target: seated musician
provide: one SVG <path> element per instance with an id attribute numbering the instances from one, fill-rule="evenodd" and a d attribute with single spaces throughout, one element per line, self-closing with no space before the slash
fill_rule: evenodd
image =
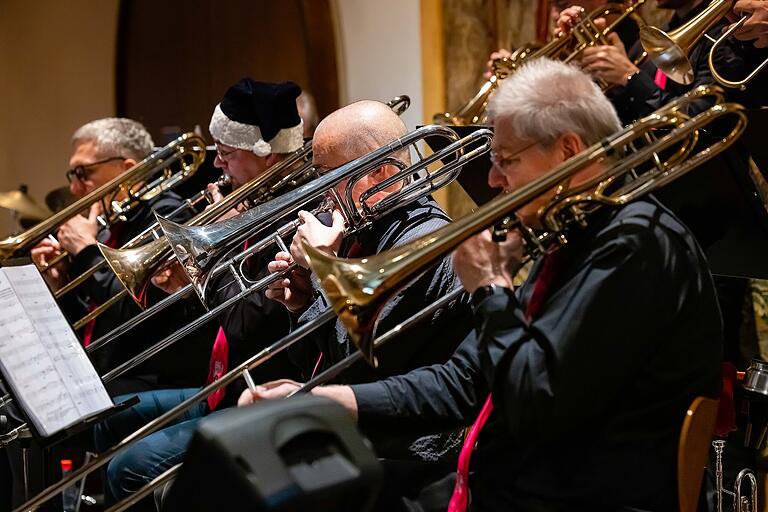
<path id="1" fill-rule="evenodd" d="M 96 218 L 110 208 L 107 200 L 94 202 L 86 216 L 76 215 L 60 226 L 55 239 L 43 239 L 31 252 L 32 259 L 40 267 L 65 250 L 72 256 L 43 274 L 54 291 L 103 260 L 96 241 L 118 248 L 156 222 L 152 211 L 168 215 L 182 205 L 180 196 L 166 191 L 127 213 L 127 220 L 102 229 Z M 72 137 L 73 151 L 69 164 L 71 168 L 67 173 L 71 193 L 79 199 L 128 170 L 153 152 L 153 141 L 144 126 L 134 120 L 119 118 L 106 118 L 90 122 L 79 128 Z M 152 389 L 160 385 L 188 385 L 198 380 L 200 372 L 172 365 L 179 352 L 172 351 L 157 360 L 140 366 L 108 384 L 107 389 L 114 395 Z M 130 339 L 120 339 L 91 353 L 90 357 L 99 373 L 103 374 L 163 337 L 166 332 L 165 321 L 159 318 L 137 328 Z M 103 268 L 60 301 L 65 311 L 74 321 L 124 289 L 110 268 Z M 141 309 L 127 296 L 84 327 L 82 338 L 85 346 L 135 316 Z M 187 337 L 185 355 L 192 359 L 204 360 L 210 335 L 199 336 L 194 334 Z M 156 290 L 149 297 L 150 305 L 165 296 Z M 177 307 L 172 313 L 182 317 L 188 312 Z M 183 220 L 191 216 L 191 212 L 183 212 L 177 218 Z M 116 199 L 125 199 L 122 192 Z"/>
<path id="2" fill-rule="evenodd" d="M 602 209 L 589 215 L 586 226 L 572 225 L 567 234 L 568 243 L 538 258 L 525 285 L 513 292 L 510 282 L 522 255 L 520 236 L 512 230 L 504 243 L 493 243 L 487 231 L 468 240 L 454 254 L 454 267 L 465 289 L 471 292 L 475 329 L 448 361 L 368 384 L 317 387 L 312 392 L 343 404 L 365 430 L 372 426 L 430 432 L 471 425 L 492 392 L 492 411 L 480 434 L 468 476 L 472 510 L 568 510 L 674 510 L 677 506 L 675 469 L 678 437 L 687 408 L 696 395 L 717 395 L 722 332 L 717 301 L 704 257 L 688 229 L 650 196 L 617 209 Z M 528 64 L 502 83 L 489 108 L 495 131 L 489 185 L 512 193 L 620 128 L 617 113 L 588 75 L 568 65 L 542 58 Z M 450 474 L 416 490 L 391 489 L 382 495 L 380 510 L 445 510 L 456 478 Z M 298 384 L 283 381 L 242 393 L 240 403 L 287 396 Z M 552 190 L 515 212 L 526 226 L 541 232 L 539 208 L 555 195 Z M 603 163 L 592 163 L 571 177 L 572 186 L 602 171 Z"/>
<path id="3" fill-rule="evenodd" d="M 222 170 L 236 190 L 261 176 L 272 166 L 303 146 L 302 123 L 297 111 L 296 98 L 301 92 L 299 87 L 291 82 L 267 83 L 244 78 L 228 89 L 212 116 L 209 128 L 218 149 L 214 165 Z M 113 498 L 120 499 L 137 490 L 153 478 L 181 461 L 196 424 L 203 416 L 234 404 L 244 384 L 239 381 L 228 389 L 221 390 L 192 410 L 177 423 L 145 438 L 111 461 L 107 471 L 108 486 Z M 289 319 L 284 307 L 266 299 L 259 291 L 233 305 L 217 318 L 220 326 L 211 355 L 206 384 L 212 382 L 262 348 L 288 332 Z M 167 389 L 139 394 L 140 403 L 95 427 L 96 447 L 102 452 L 151 420 L 163 414 L 199 391 L 199 386 L 181 389 Z M 224 273 L 212 279 L 210 286 L 209 307 L 214 307 L 240 292 L 231 274 Z M 153 283 L 168 292 L 175 292 L 188 281 L 180 266 L 176 265 L 152 278 Z M 295 375 L 293 367 L 284 356 L 279 356 L 255 375 L 261 378 L 277 378 Z M 275 255 L 275 250 L 259 254 L 248 262 L 248 268 L 253 269 L 254 279 L 267 272 L 266 265 Z M 215 185 L 208 186 L 217 201 L 223 198 Z M 225 215 L 237 215 L 237 210 Z"/>
<path id="4" fill-rule="evenodd" d="M 431 198 L 422 198 L 387 213 L 364 228 L 345 235 L 345 230 L 350 228 L 338 206 L 350 185 L 345 181 L 338 185 L 333 193 L 336 204 L 331 227 L 324 225 L 308 212 L 299 212 L 303 222 L 293 239 L 289 252 L 280 252 L 269 266 L 270 271 L 278 272 L 287 268 L 290 261 L 295 260 L 299 266 L 286 278 L 271 284 L 265 295 L 286 305 L 297 323 L 311 321 L 329 307 L 328 301 L 311 280 L 307 262 L 300 242 L 302 238 L 316 248 L 345 257 L 363 257 L 397 247 L 447 224 L 450 219 Z M 318 125 L 313 142 L 313 163 L 321 172 L 333 169 L 379 148 L 406 133 L 406 127 L 398 116 L 381 102 L 361 101 L 339 109 L 327 117 Z M 468 308 L 457 305 L 449 312 L 441 311 L 419 327 L 409 332 L 407 343 L 389 345 L 381 351 L 378 368 L 374 369 L 366 365 L 355 366 L 345 373 L 343 380 L 349 383 L 367 382 L 388 376 L 400 374 L 419 366 L 445 361 L 469 329 Z M 385 332 L 415 313 L 425 305 L 435 301 L 459 285 L 447 257 L 438 266 L 421 276 L 402 291 L 387 305 L 377 331 Z M 341 360 L 353 350 L 354 346 L 341 323 L 337 321 L 329 323 L 308 336 L 308 340 L 288 349 L 289 356 L 302 370 L 303 379 Z M 431 439 L 374 439 L 387 443 L 386 457 L 420 460 L 436 460 L 435 451 L 443 453 L 446 444 L 457 442 L 449 437 Z M 396 166 L 382 166 L 352 186 L 352 197 L 357 208 L 363 192 L 397 172 Z M 371 205 L 400 190 L 399 183 L 378 193 L 367 202 Z M 410 154 L 404 152 L 396 156 L 405 164 L 410 164 Z"/>
<path id="5" fill-rule="evenodd" d="M 608 34 L 609 45 L 593 46 L 584 50 L 578 60 L 583 69 L 596 79 L 603 81 L 608 87 L 607 95 L 615 106 L 622 121 L 628 123 L 652 112 L 671 100 L 700 85 L 715 83 L 708 65 L 708 57 L 712 43 L 704 38 L 694 47 L 689 56 L 693 71 L 693 81 L 686 86 L 670 79 L 648 59 L 636 66 L 634 61 L 644 51 L 638 40 L 630 48 L 615 35 Z M 674 14 L 670 20 L 662 29 L 666 32 L 677 28 L 689 21 L 708 6 L 709 2 L 702 0 L 657 0 L 657 6 L 661 9 L 673 10 Z M 738 76 L 744 71 L 744 61 L 727 42 L 715 52 L 715 64 L 725 77 Z M 582 18 L 583 10 L 577 5 L 564 10 L 557 22 L 558 30 L 567 33 Z M 717 38 L 728 21 L 723 19 L 711 28 L 707 35 Z M 692 115 L 711 106 L 711 101 L 696 101 L 689 111 Z"/>

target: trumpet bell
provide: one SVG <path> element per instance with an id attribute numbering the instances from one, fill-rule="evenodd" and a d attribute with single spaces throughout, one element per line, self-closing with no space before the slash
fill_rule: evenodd
<path id="1" fill-rule="evenodd" d="M 676 82 L 687 85 L 693 82 L 694 75 L 692 66 L 687 56 L 686 52 L 670 35 L 656 27 L 645 27 L 640 33 L 641 44 L 647 53 L 649 58 L 663 73 Z"/>

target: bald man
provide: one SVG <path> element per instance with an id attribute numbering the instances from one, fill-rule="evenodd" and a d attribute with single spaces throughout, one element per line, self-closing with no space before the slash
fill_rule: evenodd
<path id="1" fill-rule="evenodd" d="M 299 216 L 304 222 L 295 236 L 289 253 L 282 251 L 268 267 L 271 272 L 283 271 L 292 260 L 301 266 L 286 278 L 273 284 L 265 295 L 284 304 L 298 323 L 311 320 L 330 306 L 321 289 L 313 284 L 299 239 L 304 238 L 315 248 L 344 258 L 369 256 L 404 244 L 449 222 L 449 218 L 431 198 L 420 199 L 388 213 L 360 231 L 345 235 L 346 219 L 338 205 L 337 197 L 344 197 L 347 183 L 343 182 L 330 194 L 337 203 L 331 226 L 325 226 L 308 212 L 300 212 Z M 322 172 L 333 169 L 379 148 L 406 133 L 406 127 L 397 115 L 382 103 L 361 100 L 331 114 L 318 125 L 313 141 L 313 164 Z M 445 361 L 470 328 L 468 307 L 458 306 L 448 314 L 443 311 L 377 352 L 379 365 L 376 369 L 364 364 L 352 368 L 340 378 L 345 383 L 367 382 L 392 375 L 397 375 L 419 366 Z M 381 334 L 460 285 L 447 258 L 403 290 L 385 307 L 377 331 Z M 316 332 L 311 339 L 289 350 L 289 356 L 301 369 L 305 378 L 339 361 L 355 350 L 341 322 L 337 321 Z M 394 166 L 382 166 L 352 186 L 352 195 L 357 207 L 362 193 L 398 171 Z M 371 198 L 368 203 L 373 204 L 399 189 L 401 185 L 395 185 Z M 394 155 L 406 164 L 410 163 L 409 154 Z M 392 456 L 401 456 L 399 443 L 394 443 Z M 297 384 L 283 380 L 280 385 L 294 386 Z M 368 433 L 375 439 L 376 433 Z"/>

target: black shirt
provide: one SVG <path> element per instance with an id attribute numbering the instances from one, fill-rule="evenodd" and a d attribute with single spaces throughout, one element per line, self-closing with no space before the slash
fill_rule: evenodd
<path id="1" fill-rule="evenodd" d="M 679 84 L 667 78 L 663 89 L 655 83 L 657 68 L 651 61 L 646 59 L 639 67 L 641 72 L 630 79 L 626 87 L 617 87 L 608 91 L 607 95 L 616 108 L 618 114 L 623 123 L 628 124 L 637 119 L 649 114 L 678 97 L 700 85 L 715 83 L 708 66 L 708 57 L 712 43 L 703 37 L 692 50 L 689 56 L 694 75 L 693 82 L 688 85 Z M 720 46 L 714 57 L 714 61 L 720 73 L 727 77 L 738 76 L 744 71 L 744 59 L 737 54 L 730 42 Z M 668 32 L 684 24 L 708 6 L 708 2 L 704 1 L 693 9 L 682 19 L 675 15 L 662 30 Z M 710 99 L 694 102 L 688 109 L 689 115 L 694 115 L 713 105 Z M 643 48 L 638 40 L 627 52 L 631 61 L 643 52 Z M 724 19 L 713 27 L 707 34 L 717 38 L 728 21 Z"/>
<path id="2" fill-rule="evenodd" d="M 676 446 L 687 405 L 698 395 L 714 396 L 718 393 L 721 350 L 721 320 L 712 282 L 703 257 L 691 235 L 667 210 L 652 201 L 639 201 L 610 214 L 601 212 L 585 231 L 571 235 L 538 316 L 529 323 L 524 319 L 522 305 L 529 300 L 538 269 L 518 292 L 498 293 L 481 303 L 475 313 L 475 332 L 465 340 L 448 363 L 414 370 L 407 375 L 353 387 L 357 400 L 361 427 L 394 425 L 420 432 L 471 424 L 491 388 L 496 409 L 481 434 L 472 462 L 472 510 L 524 510 L 533 499 L 542 510 L 607 509 L 673 510 L 676 506 Z"/>
<path id="3" fill-rule="evenodd" d="M 212 341 L 212 330 L 204 328 L 178 341 L 175 345 L 127 373 L 126 376 L 148 375 L 153 382 L 173 387 L 199 385 L 205 377 L 206 360 Z M 174 306 L 138 326 L 119 338 L 89 354 L 99 374 L 103 374 L 150 346 L 183 325 L 185 319 L 194 318 L 202 312 L 202 306 L 189 301 L 181 301 Z M 71 319 L 79 318 L 86 312 L 89 305 L 99 305 L 123 290 L 123 286 L 113 272 L 107 267 L 100 270 L 76 289 L 77 303 L 67 296 L 65 308 Z M 116 247 L 120 247 L 156 222 L 154 212 L 167 216 L 182 204 L 181 198 L 174 193 L 164 193 L 139 206 L 129 214 L 126 221 L 117 225 Z M 95 319 L 92 337 L 93 341 L 137 315 L 141 310 L 130 296 L 126 296 Z M 69 271 L 70 276 L 78 276 L 104 259 L 96 244 L 86 247 L 73 258 Z M 147 293 L 149 307 L 165 297 L 165 293 L 150 284 Z M 193 212 L 186 210 L 173 219 L 181 223 L 190 218 Z M 103 244 L 111 235 L 107 228 L 98 233 L 98 238 Z"/>

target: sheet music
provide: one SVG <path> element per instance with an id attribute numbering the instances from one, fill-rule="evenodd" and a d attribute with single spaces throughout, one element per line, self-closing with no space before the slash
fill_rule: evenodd
<path id="1" fill-rule="evenodd" d="M 113 404 L 93 366 L 55 301 L 38 270 L 32 265 L 3 267 L 0 271 L 0 362 L 8 383 L 12 387 L 23 408 L 41 435 L 47 437 L 92 415 L 109 408 Z"/>

